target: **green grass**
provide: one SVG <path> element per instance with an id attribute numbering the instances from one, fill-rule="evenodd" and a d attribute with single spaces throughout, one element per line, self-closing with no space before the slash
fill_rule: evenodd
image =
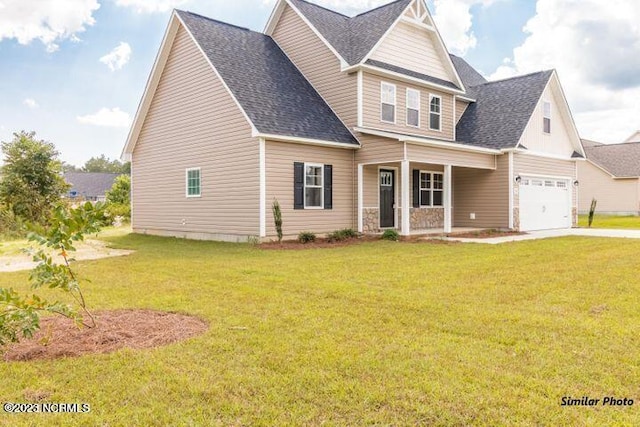
<path id="1" fill-rule="evenodd" d="M 640 216 L 623 216 L 603 215 L 595 214 L 594 219 L 592 224 L 592 228 L 626 229 L 640 229 Z M 588 227 L 588 215 L 579 215 L 578 225 L 581 227 Z"/>
<path id="2" fill-rule="evenodd" d="M 148 425 L 479 425 L 640 425 L 640 312 L 637 301 L 640 294 L 640 241 L 573 237 L 497 245 L 373 242 L 340 248 L 293 251 L 260 250 L 249 246 L 130 235 L 108 237 L 114 245 L 137 250 L 132 256 L 79 263 L 80 274 L 93 280 L 86 287 L 89 304 L 97 309 L 141 307 L 190 313 L 208 320 L 211 328 L 202 336 L 157 349 L 137 351 L 129 350 L 74 359 L 0 364 L 0 401 L 23 402 L 34 392 L 51 392 L 50 402 L 89 402 L 90 414 L 0 415 L 0 425 Z M 634 398 L 634 407 L 560 407 L 561 396 Z M 28 272 L 0 274 L 0 287 L 26 282 Z"/>

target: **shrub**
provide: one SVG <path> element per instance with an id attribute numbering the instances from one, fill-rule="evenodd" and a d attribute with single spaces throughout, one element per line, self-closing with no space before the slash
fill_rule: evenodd
<path id="1" fill-rule="evenodd" d="M 116 217 L 121 217 L 128 222 L 131 216 L 131 208 L 129 204 L 124 204 L 110 203 L 106 205 L 106 210 L 107 214 L 111 219 L 115 220 Z M 110 225 L 109 223 L 105 225 Z"/>
<path id="2" fill-rule="evenodd" d="M 349 228 L 344 228 L 346 229 L 337 230 L 331 233 L 327 237 L 328 241 L 331 242 L 343 241 L 346 240 L 359 237 L 359 233 L 354 230 Z"/>
<path id="3" fill-rule="evenodd" d="M 313 242 L 316 240 L 316 235 L 312 232 L 306 231 L 302 231 L 304 232 L 300 232 L 298 236 L 298 240 L 299 242 L 304 244 L 308 243 Z"/>
<path id="4" fill-rule="evenodd" d="M 2 205 L 0 208 L 0 238 L 9 239 L 15 239 L 25 237 L 26 233 L 25 229 L 25 225 L 22 219 L 14 213 L 13 208 Z"/>
<path id="5" fill-rule="evenodd" d="M 278 200 L 274 199 L 272 206 L 272 210 L 274 219 L 274 223 L 276 230 L 278 238 L 278 242 L 281 242 L 283 237 L 282 224 L 283 223 L 281 209 Z"/>
<path id="6" fill-rule="evenodd" d="M 597 201 L 594 197 L 591 202 L 588 218 L 588 227 L 590 228 L 592 225 L 596 208 L 597 202 Z"/>
<path id="7" fill-rule="evenodd" d="M 388 229 L 383 232 L 383 233 L 381 237 L 383 240 L 398 241 L 399 239 L 399 235 L 397 231 L 392 229 Z"/>

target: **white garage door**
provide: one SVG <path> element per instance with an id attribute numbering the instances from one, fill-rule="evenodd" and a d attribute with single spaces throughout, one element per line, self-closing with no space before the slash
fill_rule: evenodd
<path id="1" fill-rule="evenodd" d="M 553 178 L 522 177 L 519 190 L 520 231 L 526 231 L 565 228 L 571 227 L 571 191 L 568 180 Z"/>

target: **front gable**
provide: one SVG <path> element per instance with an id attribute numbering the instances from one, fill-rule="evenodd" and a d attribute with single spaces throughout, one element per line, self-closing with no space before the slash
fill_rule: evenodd
<path id="1" fill-rule="evenodd" d="M 438 78 L 453 83 L 459 87 L 463 86 L 452 63 L 447 50 L 442 41 L 429 12 L 422 0 L 415 0 L 364 60 L 370 59 L 390 64 L 418 73 Z"/>
<path id="2" fill-rule="evenodd" d="M 571 158 L 574 152 L 585 156 L 573 119 L 556 73 L 554 72 L 543 92 L 519 141 L 518 147 L 532 153 Z M 549 103 L 551 107 L 550 122 L 550 133 L 544 132 L 545 103 Z"/>

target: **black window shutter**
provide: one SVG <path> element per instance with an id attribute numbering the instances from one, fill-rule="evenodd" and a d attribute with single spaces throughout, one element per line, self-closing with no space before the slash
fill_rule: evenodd
<path id="1" fill-rule="evenodd" d="M 294 209 L 304 209 L 304 163 L 298 162 L 294 162 Z"/>
<path id="2" fill-rule="evenodd" d="M 416 207 L 420 207 L 420 170 L 414 168 L 413 173 L 413 207 L 418 208 Z"/>
<path id="3" fill-rule="evenodd" d="M 324 209 L 332 209 L 332 165 L 324 165 Z"/>

